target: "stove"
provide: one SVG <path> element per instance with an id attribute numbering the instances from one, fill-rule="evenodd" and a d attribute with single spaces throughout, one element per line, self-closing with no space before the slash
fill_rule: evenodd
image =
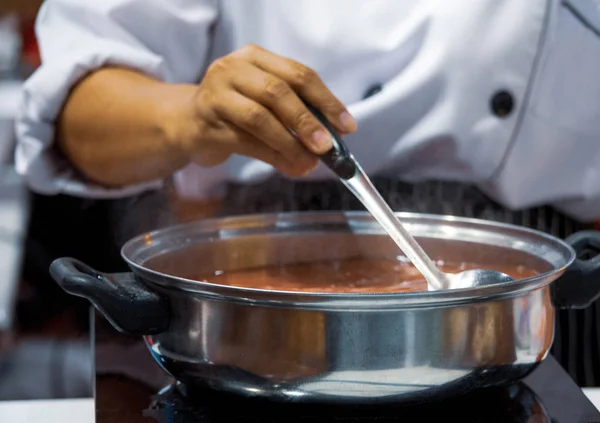
<path id="1" fill-rule="evenodd" d="M 470 394 L 443 400 L 425 400 L 417 404 L 392 406 L 339 406 L 333 407 L 293 404 L 280 404 L 258 399 L 247 399 L 211 391 L 201 391 L 188 388 L 171 379 L 155 364 L 139 338 L 131 337 L 113 331 L 102 317 L 96 314 L 94 326 L 96 351 L 96 384 L 95 388 L 97 423 L 216 423 L 333 422 L 439 422 L 453 419 L 466 423 L 600 423 L 600 413 L 552 356 L 548 357 L 523 381 L 512 386 L 478 391 Z"/>

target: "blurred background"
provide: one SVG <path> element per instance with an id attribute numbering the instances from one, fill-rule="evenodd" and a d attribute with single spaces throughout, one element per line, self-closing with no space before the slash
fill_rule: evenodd
<path id="1" fill-rule="evenodd" d="M 51 260 L 59 255 L 72 253 L 72 246 L 82 241 L 80 234 L 87 228 L 98 226 L 103 231 L 108 218 L 103 211 L 107 204 L 60 198 L 47 199 L 29 192 L 21 178 L 15 174 L 13 163 L 14 144 L 14 119 L 20 100 L 22 82 L 38 67 L 40 60 L 34 33 L 34 22 L 41 0 L 1 0 L 0 5 L 0 401 L 11 400 L 69 398 L 91 396 L 92 370 L 93 363 L 89 332 L 89 307 L 85 303 L 63 293 L 50 278 L 47 270 Z M 103 247 L 93 233 L 88 231 L 90 251 L 97 251 Z M 89 209 L 90 213 L 77 213 L 83 208 Z M 95 263 L 102 260 L 89 258 Z"/>
<path id="2" fill-rule="evenodd" d="M 186 221 L 208 216 L 218 207 L 218 203 L 196 203 L 176 197 L 173 190 L 167 189 L 161 192 L 122 200 L 93 200 L 62 196 L 48 197 L 31 192 L 14 169 L 14 121 L 20 102 L 22 83 L 39 67 L 40 59 L 34 32 L 35 17 L 43 0 L 0 0 L 0 401 L 40 399 L 84 398 L 93 396 L 93 358 L 90 334 L 90 302 L 65 294 L 50 277 L 48 269 L 53 259 L 65 256 L 75 256 L 99 270 L 114 272 L 128 270 L 120 257 L 120 245 L 134 234 L 122 229 L 128 225 L 125 211 L 139 208 L 152 209 L 159 220 L 166 214 L 163 224 Z M 141 224 L 149 229 L 159 226 L 155 219 Z M 169 207 L 165 211 L 165 199 Z"/>

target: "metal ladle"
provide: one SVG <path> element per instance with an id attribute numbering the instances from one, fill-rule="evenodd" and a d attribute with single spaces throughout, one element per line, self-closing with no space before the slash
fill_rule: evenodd
<path id="1" fill-rule="evenodd" d="M 472 288 L 512 281 L 515 279 L 504 273 L 488 269 L 473 269 L 454 274 L 442 272 L 429 257 L 417 242 L 403 226 L 389 206 L 377 191 L 364 171 L 350 152 L 341 137 L 321 113 L 307 104 L 308 108 L 327 129 L 331 133 L 333 141 L 333 148 L 326 153 L 320 156 L 320 160 L 334 172 L 346 186 L 350 189 L 396 243 L 415 267 L 421 272 L 427 282 L 429 290 Z M 357 186 L 364 188 L 357 190 Z"/>

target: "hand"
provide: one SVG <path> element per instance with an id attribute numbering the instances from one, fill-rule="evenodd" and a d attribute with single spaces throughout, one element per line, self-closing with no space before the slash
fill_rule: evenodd
<path id="1" fill-rule="evenodd" d="M 318 162 L 315 154 L 323 154 L 332 147 L 331 137 L 327 131 L 305 106 L 300 97 L 323 113 L 340 134 L 350 133 L 356 130 L 357 125 L 342 103 L 331 93 L 314 71 L 297 62 L 277 55 L 253 45 L 249 45 L 212 63 L 194 95 L 185 105 L 185 114 L 186 135 L 179 138 L 182 146 L 195 163 L 205 166 L 212 166 L 223 162 L 232 154 L 238 154 L 258 159 L 270 164 L 283 173 L 292 176 L 302 176 L 315 168 Z"/>

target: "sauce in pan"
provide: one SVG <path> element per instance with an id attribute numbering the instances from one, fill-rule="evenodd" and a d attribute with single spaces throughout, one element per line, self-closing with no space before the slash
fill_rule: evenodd
<path id="1" fill-rule="evenodd" d="M 354 258 L 352 259 L 334 260 L 264 267 L 245 270 L 227 271 L 219 271 L 209 275 L 194 275 L 189 279 L 236 287 L 286 291 L 340 293 L 369 293 L 427 291 L 427 284 L 417 269 L 410 264 L 395 260 L 366 258 Z M 535 270 L 520 266 L 495 266 L 494 269 L 505 273 L 516 279 L 521 279 L 539 274 Z M 456 273 L 464 270 L 481 267 L 481 265 L 465 263 L 455 264 L 437 263 L 443 272 Z"/>

